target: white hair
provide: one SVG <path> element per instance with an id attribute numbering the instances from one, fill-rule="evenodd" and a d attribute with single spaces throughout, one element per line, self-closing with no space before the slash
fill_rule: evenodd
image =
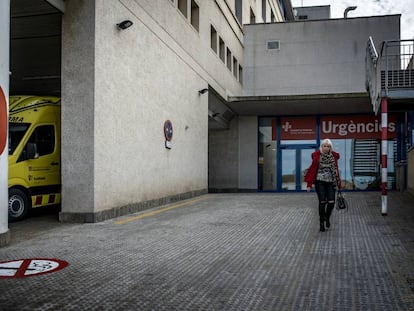
<path id="1" fill-rule="evenodd" d="M 327 138 L 323 140 L 322 141 L 320 145 L 320 148 L 319 148 L 322 153 L 322 146 L 325 145 L 329 145 L 331 147 L 331 151 L 333 151 L 333 144 L 331 140 Z"/>

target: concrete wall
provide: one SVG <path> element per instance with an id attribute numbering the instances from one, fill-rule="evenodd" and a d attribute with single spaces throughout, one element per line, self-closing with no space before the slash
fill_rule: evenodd
<path id="1" fill-rule="evenodd" d="M 208 168 L 209 174 L 209 187 L 210 191 L 236 191 L 239 187 L 239 122 L 238 118 L 233 118 L 230 123 L 230 129 L 209 131 L 209 144 L 208 148 L 209 164 Z"/>
<path id="2" fill-rule="evenodd" d="M 222 130 L 214 130 L 209 132 L 209 148 L 208 152 L 209 158 L 209 187 L 210 191 L 248 191 L 257 189 L 257 163 L 258 159 L 257 150 L 257 132 L 258 128 L 257 117 L 242 117 L 234 118 L 230 123 L 230 128 Z M 262 0 L 247 0 L 242 2 L 242 16 L 243 24 L 250 24 L 250 10 L 252 10 L 256 17 L 256 22 L 270 22 L 271 18 L 271 10 L 273 10 L 276 20 L 283 21 L 283 16 L 280 10 L 279 1 L 266 1 L 266 19 L 264 20 L 262 14 Z M 238 31 L 240 22 L 236 21 L 235 13 L 236 3 L 234 0 L 217 0 L 216 2 L 221 11 L 229 16 L 227 20 L 232 28 L 232 32 L 236 33 L 242 43 L 244 39 L 243 33 Z M 210 17 L 214 26 L 224 24 L 226 20 L 218 20 L 213 13 Z M 236 95 L 228 90 L 226 95 Z M 228 33 L 225 38 L 229 37 L 233 34 Z M 211 101 L 209 106 L 213 106 Z M 222 93 L 219 94 L 226 98 Z M 241 62 L 242 66 L 246 66 Z M 209 1 L 212 3 L 216 1 Z M 204 64 L 211 67 L 211 65 Z M 215 111 L 218 109 L 211 109 Z"/>
<path id="3" fill-rule="evenodd" d="M 189 16 L 185 17 L 177 8 L 175 2 L 162 0 L 146 1 L 121 0 L 116 2 L 100 0 L 72 0 L 67 5 L 63 19 L 62 88 L 62 212 L 59 217 L 63 221 L 96 221 L 136 211 L 146 207 L 206 192 L 208 187 L 208 95 L 199 95 L 198 90 L 211 87 L 224 98 L 229 94 L 241 94 L 242 87 L 239 81 L 210 47 L 210 25 L 213 25 L 239 63 L 243 65 L 242 31 L 238 25 L 235 29 L 230 17 L 225 15 L 229 7 L 222 1 L 198 1 L 200 12 L 200 22 L 198 31 L 191 25 Z M 163 126 L 166 119 L 171 120 L 174 130 L 171 149 L 166 149 Z M 131 20 L 135 24 L 126 30 L 118 30 L 116 24 L 126 19 Z M 238 187 L 232 182 L 224 183 L 230 187 Z M 237 139 L 232 142 L 237 147 Z"/>
<path id="4" fill-rule="evenodd" d="M 182 193 L 207 189 L 207 97 L 199 96 L 198 92 L 206 83 L 189 57 L 180 47 L 176 47 L 170 37 L 164 35 L 163 31 L 150 16 L 144 14 L 141 7 L 133 1 L 123 1 L 132 13 L 140 18 L 135 18 L 122 6 L 115 8 L 109 1 L 100 1 L 97 7 L 99 19 L 97 23 L 96 61 L 95 144 L 95 204 L 97 210 L 105 209 Z M 171 120 L 174 130 L 172 149 L 166 149 L 163 125 L 166 120 Z M 123 15 L 135 23 L 131 28 L 120 32 L 113 26 Z M 194 31 L 190 25 L 182 25 L 183 30 L 188 29 L 189 40 L 196 40 Z M 190 46 L 190 53 L 198 54 L 195 46 Z M 112 14 L 102 14 L 111 10 Z"/>
<path id="5" fill-rule="evenodd" d="M 211 192 L 232 191 L 256 191 L 258 183 L 257 179 L 258 171 L 258 137 L 257 133 L 258 127 L 258 121 L 257 116 L 248 117 L 243 116 L 233 119 L 230 123 L 230 129 L 210 131 L 209 136 L 209 188 Z"/>
<path id="6" fill-rule="evenodd" d="M 245 25 L 245 46 L 244 95 L 291 95 L 328 94 L 365 92 L 365 60 L 366 42 L 371 35 L 378 47 L 382 41 L 400 39 L 400 14 L 391 16 L 367 17 L 313 21 L 279 23 L 260 25 Z M 266 43 L 269 39 L 280 40 L 280 50 L 266 50 Z"/>

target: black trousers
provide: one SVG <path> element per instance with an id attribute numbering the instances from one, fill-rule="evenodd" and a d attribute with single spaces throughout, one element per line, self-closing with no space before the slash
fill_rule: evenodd
<path id="1" fill-rule="evenodd" d="M 318 197 L 319 203 L 319 212 L 320 222 L 322 223 L 330 218 L 333 209 L 335 204 L 335 191 L 334 183 L 330 182 L 319 181 L 317 180 L 315 185 L 315 189 Z"/>

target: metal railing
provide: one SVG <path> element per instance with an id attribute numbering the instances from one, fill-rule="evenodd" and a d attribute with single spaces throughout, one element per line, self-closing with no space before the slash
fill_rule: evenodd
<path id="1" fill-rule="evenodd" d="M 380 82 L 380 76 L 377 74 L 381 71 L 378 70 L 378 63 L 379 55 L 376 49 L 375 45 L 371 36 L 370 36 L 367 43 L 366 52 L 366 58 L 365 62 L 366 66 L 366 88 L 370 95 L 372 105 L 375 113 L 378 111 L 379 103 L 379 96 L 381 88 Z"/>
<path id="2" fill-rule="evenodd" d="M 414 51 L 414 40 L 383 41 L 379 55 L 371 37 L 369 37 L 366 50 L 366 87 L 370 94 L 374 112 L 378 112 L 381 97 L 388 96 L 391 89 L 414 89 L 414 63 L 413 59 Z"/>

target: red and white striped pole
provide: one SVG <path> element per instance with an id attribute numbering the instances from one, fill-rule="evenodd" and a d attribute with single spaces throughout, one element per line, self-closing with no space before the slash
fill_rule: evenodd
<path id="1" fill-rule="evenodd" d="M 388 174 L 387 165 L 387 157 L 388 145 L 387 141 L 388 135 L 388 102 L 386 97 L 381 99 L 381 114 L 382 140 L 381 145 L 382 149 L 381 154 L 382 179 L 381 177 L 382 183 L 382 199 L 381 214 L 386 217 L 387 214 L 387 183 L 388 177 L 387 179 Z"/>

